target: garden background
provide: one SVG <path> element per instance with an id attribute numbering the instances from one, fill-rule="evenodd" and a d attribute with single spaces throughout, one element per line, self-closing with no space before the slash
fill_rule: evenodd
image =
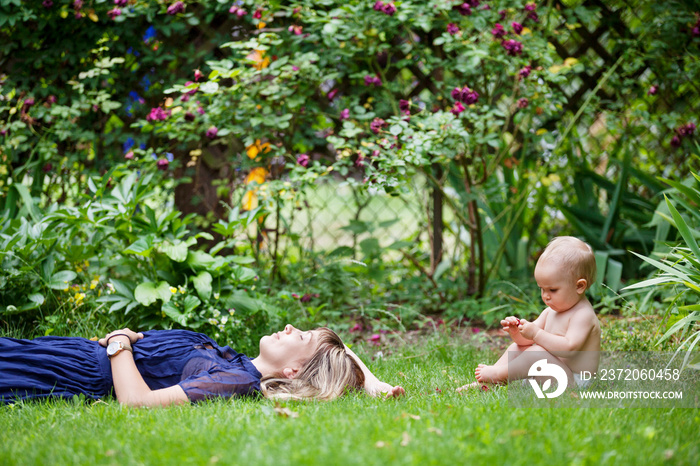
<path id="1" fill-rule="evenodd" d="M 696 128 L 700 99 L 700 11 L 693 1 L 406 1 L 200 1 L 0 0 L 0 335 L 26 338 L 49 334 L 95 337 L 115 328 L 190 328 L 254 354 L 259 338 L 289 322 L 301 327 L 330 325 L 371 357 L 400 350 L 409 335 L 443 332 L 466 344 L 500 343 L 496 323 L 506 315 L 534 316 L 542 309 L 532 272 L 536 259 L 552 236 L 573 235 L 588 241 L 596 251 L 599 277 L 589 296 L 604 323 L 604 349 L 643 350 L 661 348 L 685 352 L 692 367 L 700 334 L 699 147 Z"/>

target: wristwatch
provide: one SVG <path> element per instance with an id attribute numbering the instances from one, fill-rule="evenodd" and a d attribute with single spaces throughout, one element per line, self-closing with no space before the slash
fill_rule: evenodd
<path id="1" fill-rule="evenodd" d="M 122 351 L 125 350 L 133 353 L 131 346 L 120 341 L 112 341 L 107 347 L 107 354 L 110 359 L 114 356 L 118 354 Z"/>

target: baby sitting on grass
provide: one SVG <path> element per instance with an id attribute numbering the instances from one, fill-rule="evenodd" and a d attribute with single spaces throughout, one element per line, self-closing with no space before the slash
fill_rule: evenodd
<path id="1" fill-rule="evenodd" d="M 600 323 L 584 292 L 595 282 L 596 266 L 594 253 L 588 244 L 574 237 L 557 237 L 550 242 L 536 264 L 534 276 L 541 291 L 541 297 L 547 307 L 533 323 L 510 315 L 500 323 L 514 341 L 494 365 L 479 364 L 475 370 L 476 382 L 462 386 L 457 391 L 473 388 L 488 388 L 487 383 L 499 383 L 528 378 L 528 371 L 535 362 L 545 358 L 549 364 L 556 364 L 564 369 L 568 378 L 568 386 L 572 388 L 574 381 L 579 387 L 584 385 L 580 375 L 582 371 L 597 372 L 601 339 Z"/>

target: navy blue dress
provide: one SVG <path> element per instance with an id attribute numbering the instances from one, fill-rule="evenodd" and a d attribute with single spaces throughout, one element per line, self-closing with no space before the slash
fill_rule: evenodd
<path id="1" fill-rule="evenodd" d="M 105 349 L 95 341 L 73 337 L 48 337 L 30 340 L 6 338 L 0 338 L 0 400 L 7 404 L 19 399 L 55 397 L 69 398 L 80 393 L 95 400 L 113 393 L 113 383 L 110 363 Z M 153 390 L 179 384 L 192 402 L 217 397 L 229 397 L 237 395 L 251 395 L 259 392 L 261 375 L 247 356 L 237 353 L 227 346 L 221 347 L 206 335 L 184 330 L 155 330 L 143 332 L 145 337 L 132 345 L 136 364 L 147 385 Z"/>

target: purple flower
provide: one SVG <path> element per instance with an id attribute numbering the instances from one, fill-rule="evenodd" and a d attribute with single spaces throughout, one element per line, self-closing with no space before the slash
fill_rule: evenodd
<path id="1" fill-rule="evenodd" d="M 378 76 L 374 75 L 374 76 L 370 75 L 366 75 L 364 78 L 365 85 L 370 86 L 368 85 L 373 85 L 378 87 L 382 85 L 382 81 L 381 80 Z"/>
<path id="2" fill-rule="evenodd" d="M 332 101 L 335 97 L 338 92 L 338 89 L 334 89 L 329 92 L 328 91 L 327 97 L 329 101 Z"/>
<path id="3" fill-rule="evenodd" d="M 388 3 L 384 5 L 382 9 L 383 13 L 384 13 L 389 16 L 393 16 L 397 10 L 394 4 L 392 3 Z"/>
<path id="4" fill-rule="evenodd" d="M 113 20 L 117 17 L 121 15 L 121 11 L 120 9 L 115 7 L 107 12 L 107 15 Z"/>
<path id="5" fill-rule="evenodd" d="M 306 154 L 300 154 L 297 156 L 296 163 L 304 167 L 307 167 L 310 160 L 310 157 Z"/>
<path id="6" fill-rule="evenodd" d="M 380 155 L 380 151 L 377 149 L 375 149 L 375 151 L 374 149 L 370 155 L 372 157 L 378 157 Z"/>
<path id="7" fill-rule="evenodd" d="M 452 98 L 457 101 L 461 100 L 461 97 L 462 89 L 458 87 L 457 87 L 452 90 L 451 95 Z"/>
<path id="8" fill-rule="evenodd" d="M 380 0 L 377 0 L 374 5 L 373 8 L 375 11 L 382 11 L 384 7 L 384 3 Z"/>
<path id="9" fill-rule="evenodd" d="M 35 99 L 32 97 L 28 97 L 30 98 L 25 99 L 23 105 L 23 111 L 25 111 L 31 107 L 35 104 Z"/>
<path id="10" fill-rule="evenodd" d="M 673 147 L 680 147 L 681 143 L 681 140 L 679 136 L 678 135 L 674 135 L 671 140 L 669 144 Z"/>
<path id="11" fill-rule="evenodd" d="M 536 4 L 534 3 L 529 3 L 525 5 L 525 10 L 528 11 L 534 11 L 536 8 Z"/>
<path id="12" fill-rule="evenodd" d="M 477 8 L 480 4 L 480 1 L 478 0 L 467 0 L 467 2 L 466 2 L 469 6 L 473 8 Z"/>
<path id="13" fill-rule="evenodd" d="M 511 25 L 515 34 L 520 35 L 523 29 L 523 25 L 517 22 L 512 22 Z"/>
<path id="14" fill-rule="evenodd" d="M 356 160 L 355 162 L 355 166 L 359 168 L 364 166 L 364 161 L 365 159 L 363 155 L 359 155 Z"/>
<path id="15" fill-rule="evenodd" d="M 535 22 L 539 22 L 539 18 L 537 13 L 533 11 L 532 11 L 527 15 L 527 19 L 529 19 Z"/>
<path id="16" fill-rule="evenodd" d="M 340 112 L 340 120 L 343 121 L 349 118 L 349 110 L 347 107 Z"/>
<path id="17" fill-rule="evenodd" d="M 504 21 L 507 15 L 507 10 L 503 9 L 504 10 L 500 10 L 498 13 L 500 16 L 500 20 L 503 21 Z"/>
<path id="18" fill-rule="evenodd" d="M 165 158 L 160 158 L 162 159 L 158 159 L 157 164 L 157 168 L 160 170 L 165 171 L 167 170 L 169 165 L 169 161 Z"/>
<path id="19" fill-rule="evenodd" d="M 517 103 L 517 107 L 521 109 L 522 109 L 526 108 L 529 104 L 529 100 L 526 98 L 520 98 Z"/>
<path id="20" fill-rule="evenodd" d="M 370 124 L 370 130 L 374 133 L 378 135 L 381 129 L 381 128 L 385 126 L 386 122 L 382 119 L 375 117 L 371 123 Z"/>
<path id="21" fill-rule="evenodd" d="M 80 10 L 83 6 L 83 0 L 74 0 L 73 5 L 74 10 Z M 115 4 L 117 4 L 117 6 L 125 6 L 127 2 L 126 0 L 122 0 L 124 4 L 122 5 L 121 5 L 115 0 Z"/>
<path id="22" fill-rule="evenodd" d="M 189 122 L 190 122 L 194 121 L 196 117 L 193 113 L 189 112 L 186 112 L 184 115 L 184 119 Z"/>
<path id="23" fill-rule="evenodd" d="M 526 66 L 519 70 L 518 74 L 520 78 L 528 78 L 531 73 L 532 67 L 529 65 Z"/>
<path id="24" fill-rule="evenodd" d="M 459 32 L 459 28 L 456 24 L 452 23 L 449 23 L 447 26 L 447 32 L 452 35 L 454 35 L 458 33 Z"/>
<path id="25" fill-rule="evenodd" d="M 128 0 L 114 0 L 114 4 L 119 7 L 124 7 L 128 4 Z M 74 5 L 80 2 L 82 7 L 82 0 L 75 0 Z"/>
<path id="26" fill-rule="evenodd" d="M 187 95 L 193 95 L 197 93 L 198 89 L 198 87 L 194 87 L 196 88 L 191 89 L 186 92 Z M 195 83 L 191 81 L 187 81 L 185 84 L 185 87 L 187 87 Z"/>
<path id="27" fill-rule="evenodd" d="M 208 137 L 210 139 L 215 139 L 217 136 L 218 132 L 218 128 L 214 126 L 209 127 L 206 132 L 206 137 Z"/>
<path id="28" fill-rule="evenodd" d="M 52 164 L 50 163 L 46 163 L 43 167 L 42 169 L 44 173 L 46 173 L 50 172 L 53 168 Z"/>
<path id="29" fill-rule="evenodd" d="M 401 99 L 399 102 L 399 108 L 401 112 L 408 114 L 410 113 L 410 102 L 407 100 Z"/>
<path id="30" fill-rule="evenodd" d="M 506 35 L 506 31 L 500 23 L 496 23 L 494 28 L 491 31 L 492 35 L 497 39 L 500 39 Z"/>
<path id="31" fill-rule="evenodd" d="M 50 105 L 55 104 L 57 102 L 57 98 L 53 95 L 50 95 L 47 99 L 47 103 Z"/>
<path id="32" fill-rule="evenodd" d="M 514 56 L 520 55 L 522 52 L 522 43 L 511 39 L 509 40 L 504 40 L 502 43 L 503 48 L 506 50 L 507 55 Z"/>
<path id="33" fill-rule="evenodd" d="M 53 5 L 53 1 L 51 0 L 45 0 L 42 2 L 42 6 L 48 9 L 49 7 L 50 9 Z"/>
<path id="34" fill-rule="evenodd" d="M 183 2 L 182 1 L 178 1 L 170 5 L 167 9 L 167 13 L 170 15 L 176 15 L 176 14 L 184 12 L 185 7 Z"/>
<path id="35" fill-rule="evenodd" d="M 479 95 L 476 91 L 472 90 L 465 86 L 462 90 L 461 97 L 461 101 L 467 105 L 471 105 L 476 103 L 479 99 Z"/>
<path id="36" fill-rule="evenodd" d="M 681 126 L 677 129 L 677 132 L 680 137 L 688 137 L 692 136 L 696 128 L 695 124 L 691 122 L 685 125 Z"/>
<path id="37" fill-rule="evenodd" d="M 466 16 L 471 15 L 472 13 L 471 6 L 467 3 L 463 3 L 459 5 L 456 5 L 453 9 L 457 10 L 461 15 Z"/>
<path id="38" fill-rule="evenodd" d="M 451 114 L 452 113 L 456 116 L 465 111 L 465 109 L 464 105 L 460 102 L 456 102 L 454 106 L 451 110 Z"/>
<path id="39" fill-rule="evenodd" d="M 691 35 L 694 37 L 700 37 L 700 26 L 698 26 L 696 25 L 691 31 Z"/>
<path id="40" fill-rule="evenodd" d="M 165 110 L 160 107 L 155 107 L 157 108 L 152 108 L 148 116 L 146 117 L 147 121 L 163 121 L 167 119 L 171 112 Z"/>
<path id="41" fill-rule="evenodd" d="M 201 115 L 204 115 L 205 113 L 204 109 L 200 106 L 197 108 L 197 112 Z"/>
<path id="42" fill-rule="evenodd" d="M 656 85 L 652 85 L 648 90 L 647 94 L 651 96 L 657 94 L 658 90 L 658 86 Z"/>
<path id="43" fill-rule="evenodd" d="M 293 71 L 298 71 L 299 69 L 299 67 L 295 65 L 293 65 L 292 68 Z"/>

